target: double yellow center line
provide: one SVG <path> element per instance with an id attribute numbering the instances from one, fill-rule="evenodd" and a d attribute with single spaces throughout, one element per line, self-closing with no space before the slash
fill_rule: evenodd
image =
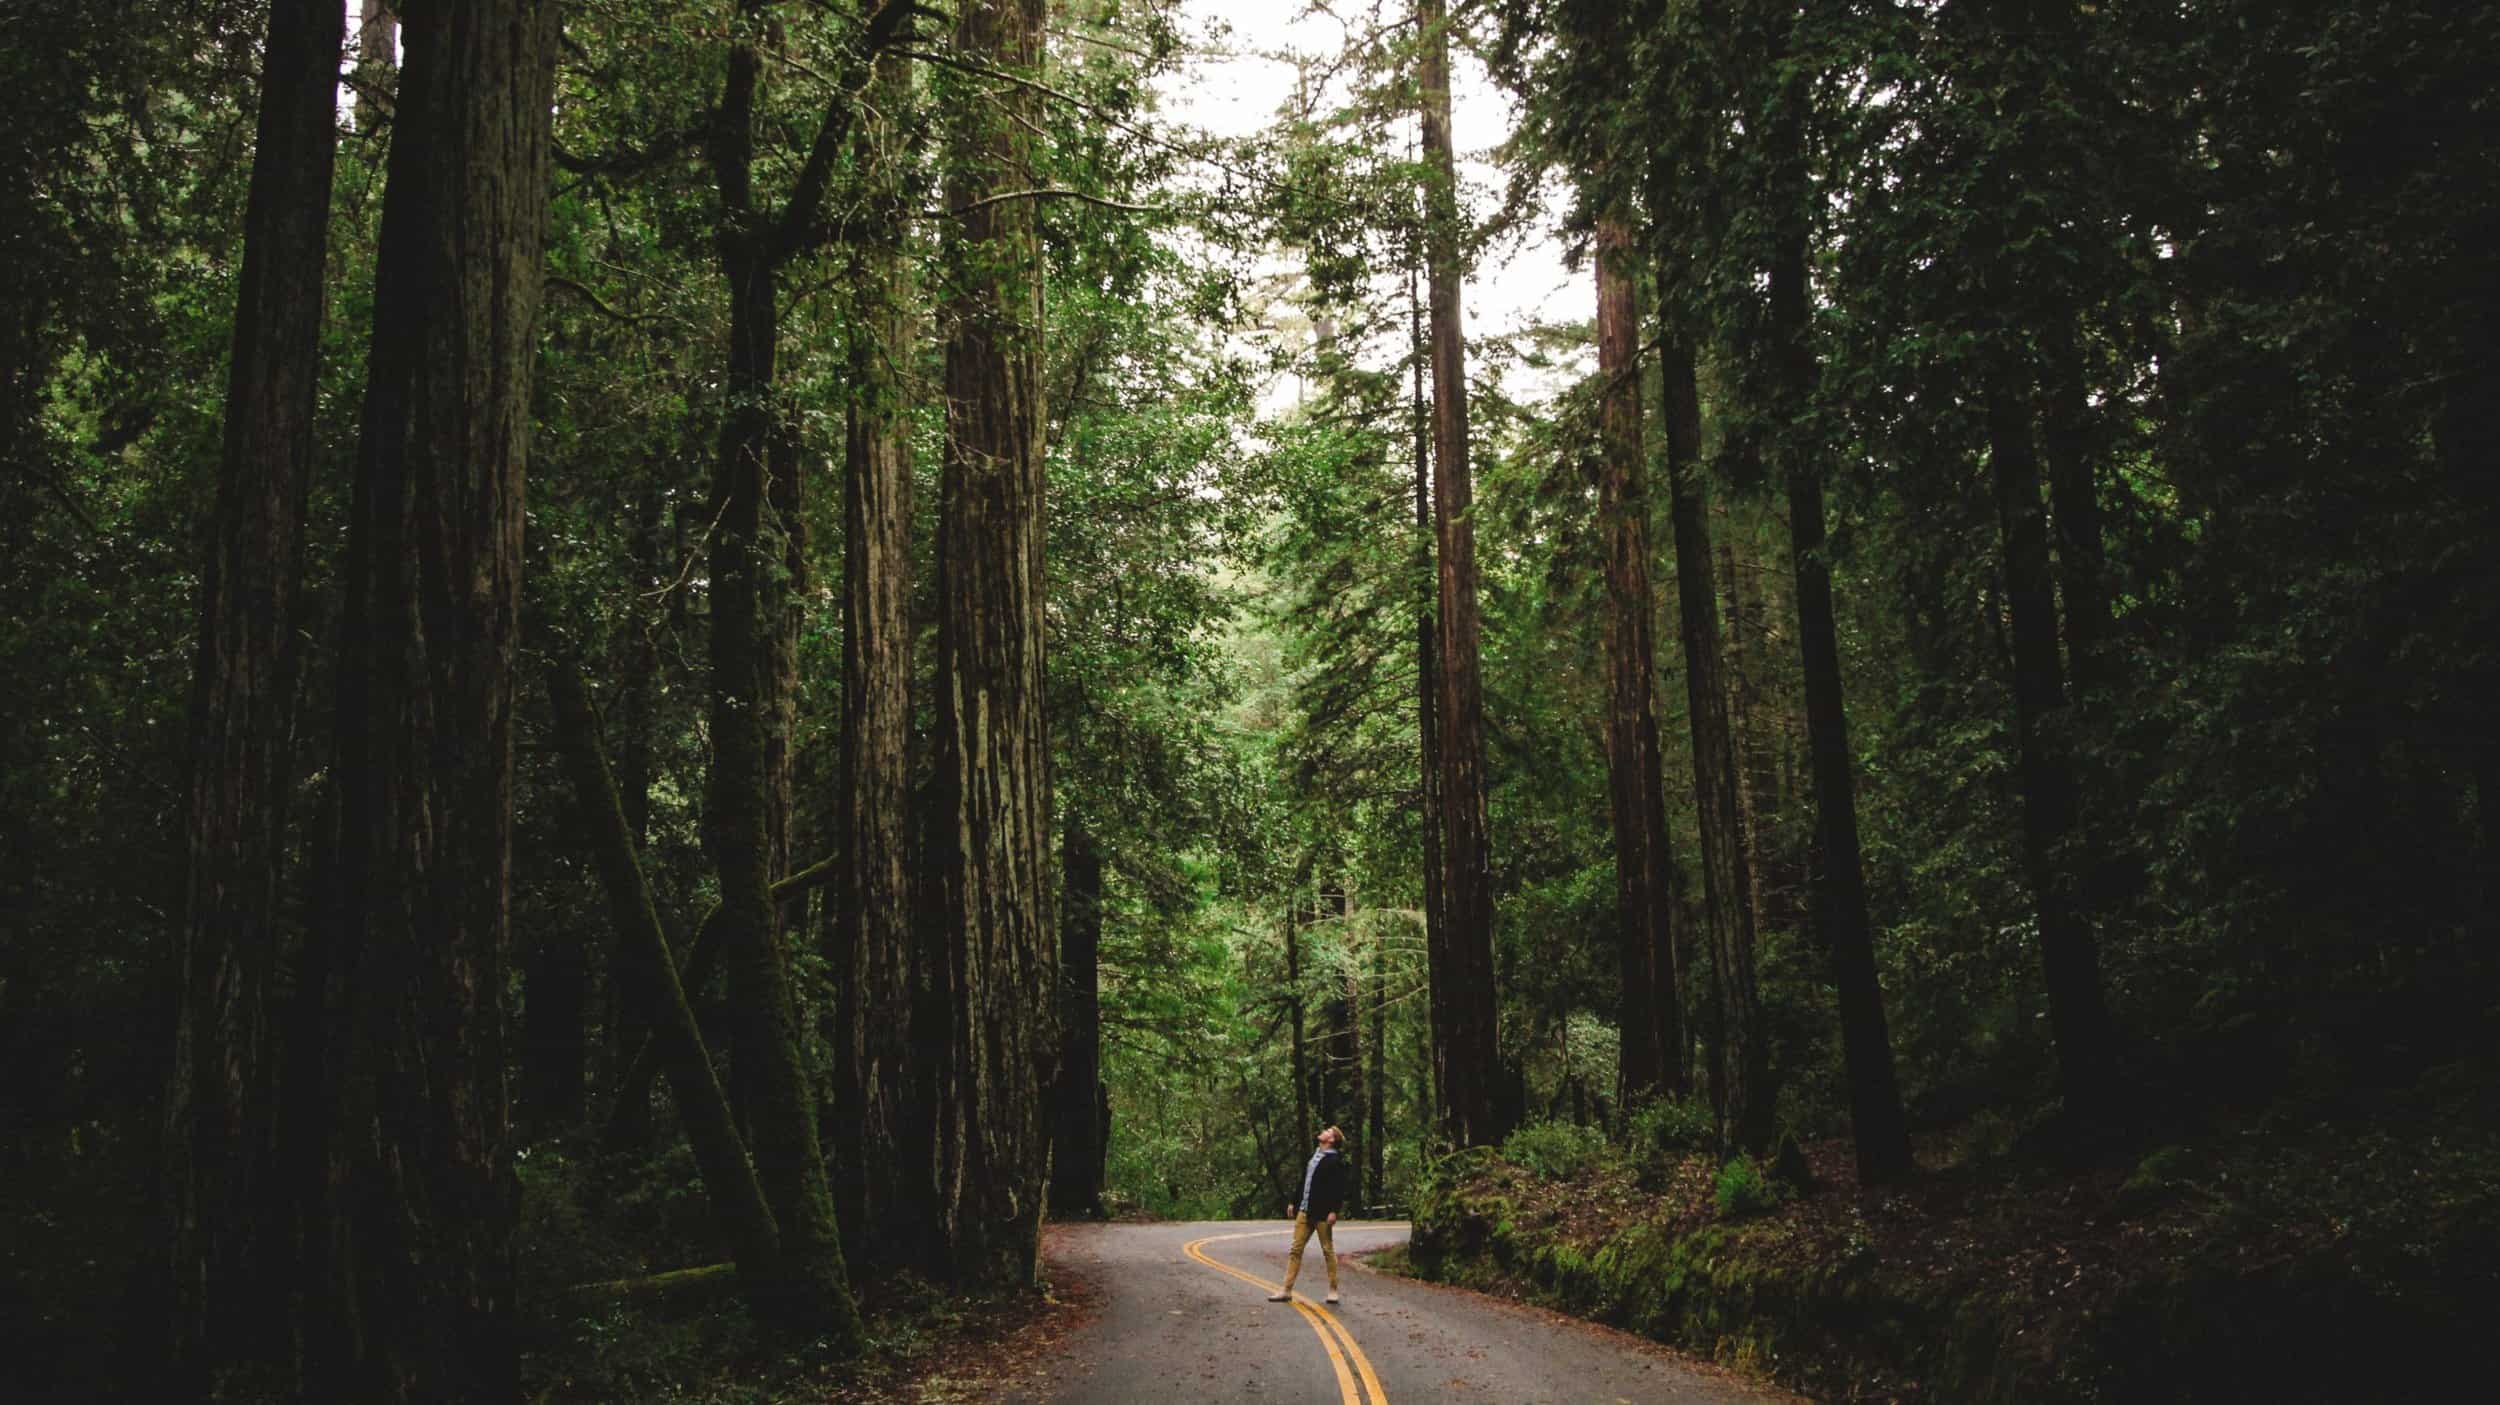
<path id="1" fill-rule="evenodd" d="M 1327 1352 L 1341 1392 L 1343 1405 L 1386 1405 L 1389 1401 L 1373 1368 L 1345 1325 L 1324 1307 L 1295 1296 L 1290 1304 L 1309 1322 Z M 1265 1230 L 1201 1238 L 1184 1245 L 1184 1252 L 1199 1263 L 1253 1285 L 1268 1293 L 1280 1291 L 1279 1285 L 1218 1261 L 1202 1250 L 1206 1244 L 1290 1232 L 1286 1230 Z"/>

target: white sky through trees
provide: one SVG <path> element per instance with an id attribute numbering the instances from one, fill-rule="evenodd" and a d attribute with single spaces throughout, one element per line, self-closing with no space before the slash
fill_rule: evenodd
<path id="1" fill-rule="evenodd" d="M 1283 54 L 1331 57 L 1376 25 L 1411 15 L 1409 0 L 1380 0 L 1377 18 L 1370 4 L 1347 3 L 1334 15 L 1295 0 L 1181 0 L 1179 12 L 1193 48 L 1178 70 L 1158 84 L 1163 119 L 1223 137 L 1250 137 L 1272 123 L 1292 90 L 1295 70 Z M 1540 324 L 1587 323 L 1594 319 L 1593 272 L 1566 270 L 1557 194 L 1548 190 L 1544 216 L 1520 236 L 1495 244 L 1467 274 L 1464 303 L 1473 377 L 1483 373 L 1477 348 Z M 1513 131 L 1516 106 L 1461 44 L 1453 46 L 1453 135 L 1459 154 L 1463 210 L 1480 221 L 1498 206 L 1505 178 L 1488 157 Z M 1593 363 L 1583 356 L 1573 364 L 1545 370 L 1513 368 L 1504 385 L 1513 396 L 1539 398 L 1562 388 Z M 1271 408 L 1294 401 L 1297 388 L 1289 378 L 1265 397 Z"/>

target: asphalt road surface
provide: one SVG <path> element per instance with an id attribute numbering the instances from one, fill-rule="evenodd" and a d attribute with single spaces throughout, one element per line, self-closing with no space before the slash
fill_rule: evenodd
<path id="1" fill-rule="evenodd" d="M 1790 1398 L 1749 1387 L 1627 1335 L 1471 1292 L 1396 1278 L 1342 1263 L 1342 1303 L 1326 1307 L 1327 1278 L 1315 1236 L 1307 1252 L 1292 1304 L 1265 1301 L 1281 1282 L 1291 1226 L 1281 1221 L 1056 1226 L 1049 1242 L 1052 1264 L 1092 1285 L 1096 1313 L 1007 1400 L 1027 1405 L 1433 1405 L 1437 1402 L 1569 1402 L 1573 1405 L 1756 1405 Z M 1341 1255 L 1402 1243 L 1406 1224 L 1348 1222 L 1334 1232 Z"/>

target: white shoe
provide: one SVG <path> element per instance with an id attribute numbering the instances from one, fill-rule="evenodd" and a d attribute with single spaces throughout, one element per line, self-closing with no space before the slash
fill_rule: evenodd
<path id="1" fill-rule="evenodd" d="M 1340 1303 L 1340 1297 L 1336 1292 L 1332 1291 L 1324 1299 L 1325 1303 L 1332 1305 Z"/>
<path id="2" fill-rule="evenodd" d="M 1268 1295 L 1266 1300 L 1270 1302 L 1286 1302 L 1290 1300 L 1290 1294 L 1286 1292 L 1278 1292 Z"/>

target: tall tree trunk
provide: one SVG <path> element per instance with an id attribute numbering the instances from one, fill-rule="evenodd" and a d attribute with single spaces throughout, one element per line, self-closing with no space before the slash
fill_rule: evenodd
<path id="1" fill-rule="evenodd" d="M 1056 1097 L 1055 1143 L 1052 1155 L 1050 1208 L 1057 1214 L 1100 1216 L 1105 1150 L 1101 1110 L 1101 1043 L 1098 962 L 1102 926 L 1103 862 L 1092 836 L 1080 820 L 1070 819 L 1063 828 L 1060 951 L 1062 1055 Z"/>
<path id="2" fill-rule="evenodd" d="M 1608 605 L 1604 641 L 1609 692 L 1606 731 L 1610 808 L 1616 866 L 1616 926 L 1621 984 L 1618 1098 L 1626 1108 L 1664 1093 L 1682 1093 L 1682 1014 L 1675 955 L 1681 906 L 1671 836 L 1666 828 L 1660 745 L 1653 695 L 1656 668 L 1645 474 L 1635 279 L 1626 261 L 1631 255 L 1631 233 L 1617 217 L 1598 222 L 1597 293 L 1598 371 L 1607 391 L 1600 407 L 1598 513 Z"/>
<path id="3" fill-rule="evenodd" d="M 1289 1079 L 1294 1091 L 1294 1142 L 1297 1147 L 1311 1142 L 1314 1131 L 1310 1118 L 1311 1086 L 1307 1055 L 1305 1006 L 1303 997 L 1300 952 L 1300 931 L 1308 867 L 1298 872 L 1288 897 L 1284 924 L 1285 996 L 1288 1018 Z"/>
<path id="4" fill-rule="evenodd" d="M 1738 801 L 1737 758 L 1729 712 L 1707 512 L 1700 476 L 1701 416 L 1691 345 L 1670 339 L 1661 354 L 1671 512 L 1677 569 L 1680 633 L 1684 659 L 1704 884 L 1724 1049 L 1718 1062 L 1724 1081 L 1714 1097 L 1737 1145 L 1759 1152 L 1767 1148 L 1773 1136 L 1775 1094 L 1756 978 L 1757 911 Z"/>
<path id="5" fill-rule="evenodd" d="M 627 815 L 599 745 L 597 719 L 580 678 L 565 667 L 549 669 L 550 698 L 555 711 L 557 745 L 575 793 L 591 855 L 609 896 L 616 949 L 614 964 L 631 1002 L 652 1028 L 656 1062 L 666 1070 L 713 1213 L 728 1232 L 743 1292 L 762 1317 L 782 1311 L 783 1276 L 777 1227 L 696 1023 L 654 906 Z"/>
<path id="6" fill-rule="evenodd" d="M 502 994 L 507 976 L 513 696 L 533 328 L 540 282 L 557 8 L 541 0 L 446 0 L 408 17 L 377 267 L 374 325 L 348 552 L 338 703 L 338 895 L 325 971 L 345 1043 L 324 1056 L 343 1075 L 331 1086 L 328 1191 L 312 1246 L 322 1268 L 310 1294 L 308 1396 L 419 1401 L 506 1398 L 517 1392 L 511 1245 L 518 1196 L 510 1162 Z"/>
<path id="7" fill-rule="evenodd" d="M 968 1283 L 1028 1284 L 1034 1277 L 1049 1152 L 1048 1098 L 1057 1052 L 1053 995 L 1057 985 L 1046 857 L 1049 805 L 1044 695 L 1042 273 L 1035 202 L 1016 193 L 1027 188 L 1034 104 L 1030 89 L 1017 85 L 950 103 L 946 322 L 947 437 L 942 477 L 938 571 L 944 594 L 940 627 L 938 805 L 929 858 L 942 886 L 954 1034 L 939 1140 L 950 1257 L 956 1277 Z M 1014 74 L 1039 75 L 1047 7 L 1043 0 L 999 0 L 960 8 L 955 48 L 970 59 Z"/>
<path id="8" fill-rule="evenodd" d="M 773 881 L 787 864 L 794 561 L 802 566 L 795 453 L 777 401 L 778 273 L 795 248 L 789 219 L 813 220 L 805 198 L 797 192 L 778 221 L 762 213 L 754 188 L 755 99 L 762 59 L 754 44 L 766 16 L 762 0 L 742 0 L 745 39 L 732 45 L 709 154 L 721 206 L 717 245 L 729 301 L 728 401 L 714 483 L 717 516 L 711 544 L 711 725 L 713 756 L 704 815 L 705 843 L 719 875 L 721 939 L 730 992 L 732 1101 L 744 1116 L 758 1175 L 780 1228 L 786 1323 L 837 1322 L 844 1337 L 857 1336 L 809 1078 L 799 1043 L 795 997 L 781 950 Z M 832 139 L 834 117 L 819 138 Z"/>
<path id="9" fill-rule="evenodd" d="M 909 831 L 911 424 L 906 377 L 916 346 L 911 260 L 904 246 L 906 141 L 897 120 L 913 102 L 910 59 L 889 53 L 876 60 L 876 97 L 854 143 L 857 164 L 878 177 L 867 197 L 870 230 L 853 249 L 857 321 L 849 351 L 850 386 L 845 438 L 844 689 L 841 790 L 844 878 L 839 891 L 832 968 L 842 974 L 835 1041 L 835 1125 L 851 1129 L 851 1142 L 839 1150 L 841 1214 L 854 1239 L 887 1258 L 930 1267 L 937 1249 L 931 1104 L 935 1092 L 911 1058 L 915 955 Z"/>
<path id="10" fill-rule="evenodd" d="M 1425 369 L 1429 353 L 1415 268 L 1409 266 L 1410 364 L 1412 383 L 1413 495 L 1416 520 L 1417 657 L 1419 758 L 1418 791 L 1426 962 L 1429 1099 L 1436 1110 L 1447 1075 L 1443 1062 L 1453 1017 L 1449 1004 L 1448 926 L 1444 894 L 1445 865 L 1442 832 L 1439 675 L 1431 477 L 1430 412 L 1425 396 Z"/>
<path id="11" fill-rule="evenodd" d="M 1476 567 L 1474 544 L 1455 157 L 1452 139 L 1447 20 L 1442 0 L 1420 0 L 1417 17 L 1422 39 L 1418 77 L 1426 173 L 1427 253 L 1434 406 L 1434 498 L 1438 577 L 1438 707 L 1449 1011 L 1440 1091 L 1443 1133 L 1461 1146 L 1498 1142 L 1505 1133 L 1491 931 L 1492 921 Z"/>
<path id="12" fill-rule="evenodd" d="M 2108 1111 L 2113 1037 L 2101 987 L 2096 937 L 2077 906 L 2067 847 L 2078 818 L 2078 787 L 2062 730 L 2065 701 L 2049 546 L 2030 417 L 2017 368 L 2002 359 L 2019 353 L 2012 344 L 1999 349 L 1985 390 L 1991 474 L 1997 506 L 2012 637 L 2026 865 L 2036 904 L 2052 1027 L 2058 1046 L 2060 1082 L 2069 1114 L 2088 1124 Z"/>
<path id="13" fill-rule="evenodd" d="M 2048 375 L 2044 388 L 2043 445 L 2047 462 L 2058 568 L 2057 587 L 2063 598 L 2068 650 L 2077 698 L 2101 697 L 2114 680 L 2114 661 L 2109 657 L 2112 611 L 2095 463 L 2091 452 L 2085 369 L 2075 327 L 2061 323 L 2048 338 Z"/>
<path id="14" fill-rule="evenodd" d="M 1386 1137 L 1387 1045 L 1386 957 L 1384 945 L 1376 935 L 1372 945 L 1369 987 L 1369 1029 L 1366 1041 L 1368 1069 L 1365 1081 L 1366 1101 L 1364 1150 L 1366 1171 L 1364 1181 L 1367 1208 L 1381 1204 L 1385 1195 L 1385 1143 Z"/>
<path id="15" fill-rule="evenodd" d="M 166 1346 L 175 1391 L 196 1390 L 219 1356 L 275 1354 L 269 1317 L 241 1310 L 261 1300 L 259 1276 L 280 1268 L 281 1229 L 272 1215 L 275 1062 L 265 1002 L 274 965 L 297 656 L 290 643 L 303 569 L 305 505 L 313 454 L 328 215 L 336 139 L 336 85 L 345 14 L 336 3 L 273 0 L 227 396 L 216 509 L 202 584 L 192 701 L 185 910 L 174 956 L 177 1002 L 162 1125 Z"/>
<path id="16" fill-rule="evenodd" d="M 1815 923 L 1831 963 L 1841 1021 L 1845 1068 L 1850 1091 L 1857 1172 L 1862 1185 L 1879 1183 L 1909 1170 L 1910 1153 L 1872 945 L 1854 793 L 1854 774 L 1837 644 L 1819 447 L 1792 427 L 1775 438 L 1789 497 L 1790 533 L 1816 823 L 1811 885 Z M 1803 163 L 1801 82 L 1791 79 L 1772 128 L 1783 193 L 1768 290 L 1782 413 L 1792 420 L 1805 418 L 1817 395 L 1819 370 L 1812 340 L 1807 255 L 1810 214 Z"/>

